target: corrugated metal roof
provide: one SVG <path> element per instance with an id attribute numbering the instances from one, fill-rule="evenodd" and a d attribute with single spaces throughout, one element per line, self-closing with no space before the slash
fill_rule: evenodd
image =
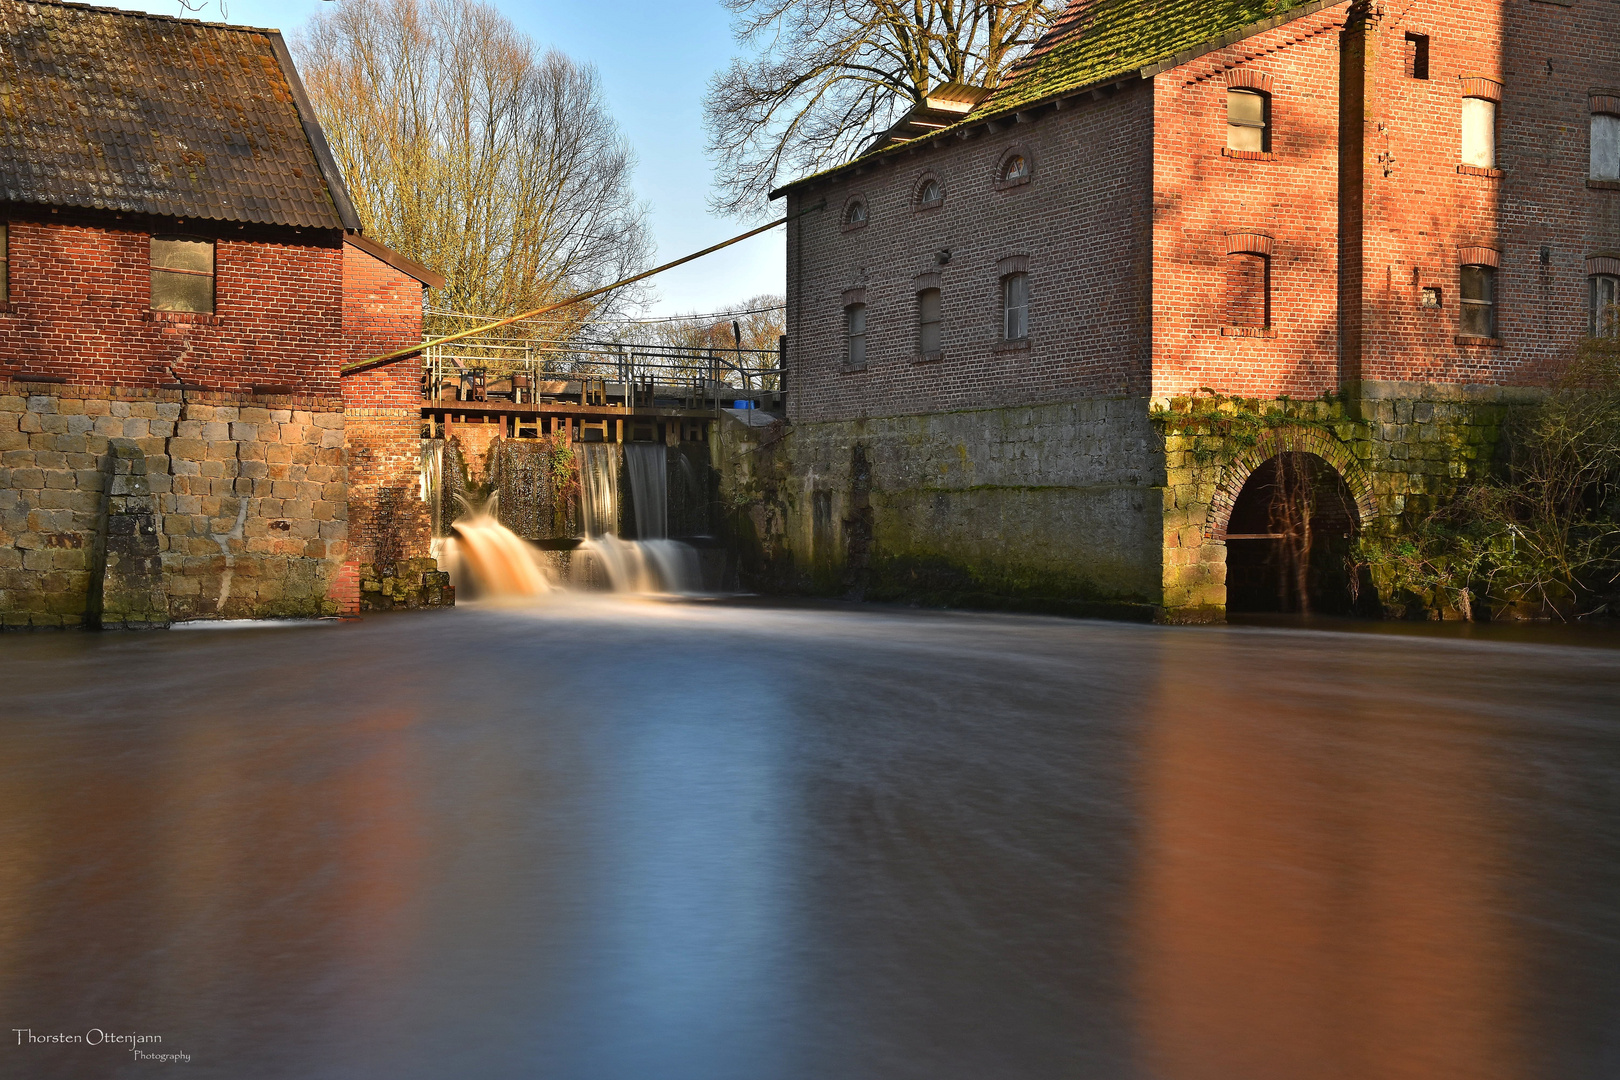
<path id="1" fill-rule="evenodd" d="M 334 229 L 358 228 L 358 222 L 278 32 L 63 3 L 0 0 L 0 200 L 190 218 Z"/>

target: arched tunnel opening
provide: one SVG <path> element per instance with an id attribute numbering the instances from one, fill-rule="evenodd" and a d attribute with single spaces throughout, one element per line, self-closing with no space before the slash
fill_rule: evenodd
<path id="1" fill-rule="evenodd" d="M 1235 502 L 1227 527 L 1227 609 L 1232 612 L 1269 612 L 1356 615 L 1370 591 L 1358 588 L 1352 550 L 1360 523 L 1355 498 L 1342 476 L 1324 458 L 1305 452 L 1284 452 L 1265 461 L 1248 477 Z"/>

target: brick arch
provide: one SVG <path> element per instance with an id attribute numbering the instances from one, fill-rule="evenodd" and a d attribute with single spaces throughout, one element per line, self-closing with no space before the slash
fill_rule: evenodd
<path id="1" fill-rule="evenodd" d="M 1377 514 L 1377 505 L 1367 473 L 1345 445 L 1324 430 L 1297 426 L 1269 428 L 1260 435 L 1255 444 L 1240 451 L 1223 468 L 1204 528 L 1204 539 L 1224 543 L 1229 520 L 1237 498 L 1247 480 L 1260 465 L 1276 455 L 1287 452 L 1309 453 L 1321 458 L 1334 468 L 1349 488 L 1356 503 L 1361 525 L 1366 527 Z"/>

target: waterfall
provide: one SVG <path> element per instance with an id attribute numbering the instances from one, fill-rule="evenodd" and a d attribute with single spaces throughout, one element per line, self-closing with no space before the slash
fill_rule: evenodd
<path id="1" fill-rule="evenodd" d="M 650 593 L 693 593 L 701 590 L 702 582 L 701 568 L 697 551 L 689 545 L 666 539 L 624 541 L 610 534 L 587 540 L 580 549 L 599 564 L 611 590 L 617 592 Z"/>
<path id="2" fill-rule="evenodd" d="M 540 564 L 538 551 L 504 526 L 489 512 L 481 512 L 458 519 L 452 527 L 456 540 L 454 565 L 449 569 L 458 577 L 467 576 L 480 594 L 498 597 L 533 597 L 552 591 L 553 585 Z"/>
<path id="3" fill-rule="evenodd" d="M 668 537 L 668 451 L 663 443 L 632 443 L 625 446 L 626 462 L 638 538 L 643 541 L 662 539 Z"/>
<path id="4" fill-rule="evenodd" d="M 508 499 L 491 499 L 479 513 L 467 513 L 454 523 L 449 568 L 483 597 L 535 597 L 561 587 L 585 588 L 592 578 L 612 591 L 623 593 L 697 593 L 703 588 L 699 553 L 691 546 L 668 539 L 668 453 L 664 444 L 577 443 L 584 537 L 576 552 L 571 586 L 556 586 L 547 575 L 543 554 L 496 518 L 497 512 L 522 529 L 541 518 L 542 486 L 552 457 L 512 453 L 502 458 L 500 485 Z M 641 541 L 619 539 L 619 468 L 622 460 L 628 473 L 631 500 Z M 452 473 L 450 460 L 444 461 L 444 474 Z M 450 493 L 464 506 L 457 492 Z"/>
<path id="5" fill-rule="evenodd" d="M 578 447 L 581 455 L 580 472 L 584 529 L 587 538 L 616 535 L 618 530 L 618 483 L 619 445 L 607 443 L 583 443 Z"/>

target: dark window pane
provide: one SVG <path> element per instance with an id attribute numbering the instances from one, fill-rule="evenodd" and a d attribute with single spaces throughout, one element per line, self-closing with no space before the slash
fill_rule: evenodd
<path id="1" fill-rule="evenodd" d="M 1409 78 L 1424 80 L 1429 79 L 1429 36 L 1409 33 L 1405 35 L 1405 55 L 1404 74 Z"/>
<path id="2" fill-rule="evenodd" d="M 1018 340 L 1028 336 L 1028 279 L 1026 274 L 1019 273 L 1007 276 L 1003 282 L 1004 318 L 1004 335 L 1007 340 Z"/>
<path id="3" fill-rule="evenodd" d="M 1493 288 L 1494 268 L 1482 266 L 1463 266 L 1461 270 L 1461 298 L 1465 301 L 1476 301 L 1488 304 L 1493 302 Z"/>
<path id="4" fill-rule="evenodd" d="M 1490 305 L 1474 302 L 1464 301 L 1461 310 L 1462 319 L 1461 332 L 1465 336 L 1494 337 L 1493 309 Z"/>
<path id="5" fill-rule="evenodd" d="M 925 354 L 937 352 L 941 349 L 941 324 L 942 314 L 940 289 L 926 289 L 918 293 L 919 345 L 919 351 Z"/>
<path id="6" fill-rule="evenodd" d="M 154 270 L 151 276 L 151 309 L 196 312 L 213 312 L 213 278 L 209 276 Z"/>
<path id="7" fill-rule="evenodd" d="M 1598 275 L 1590 278 L 1590 316 L 1589 331 L 1593 336 L 1614 337 L 1620 327 L 1616 305 L 1620 302 L 1620 278 L 1608 275 Z"/>
<path id="8" fill-rule="evenodd" d="M 866 312 L 864 304 L 856 304 L 846 308 L 846 332 L 848 345 L 847 361 L 850 367 L 864 367 L 866 363 Z"/>

